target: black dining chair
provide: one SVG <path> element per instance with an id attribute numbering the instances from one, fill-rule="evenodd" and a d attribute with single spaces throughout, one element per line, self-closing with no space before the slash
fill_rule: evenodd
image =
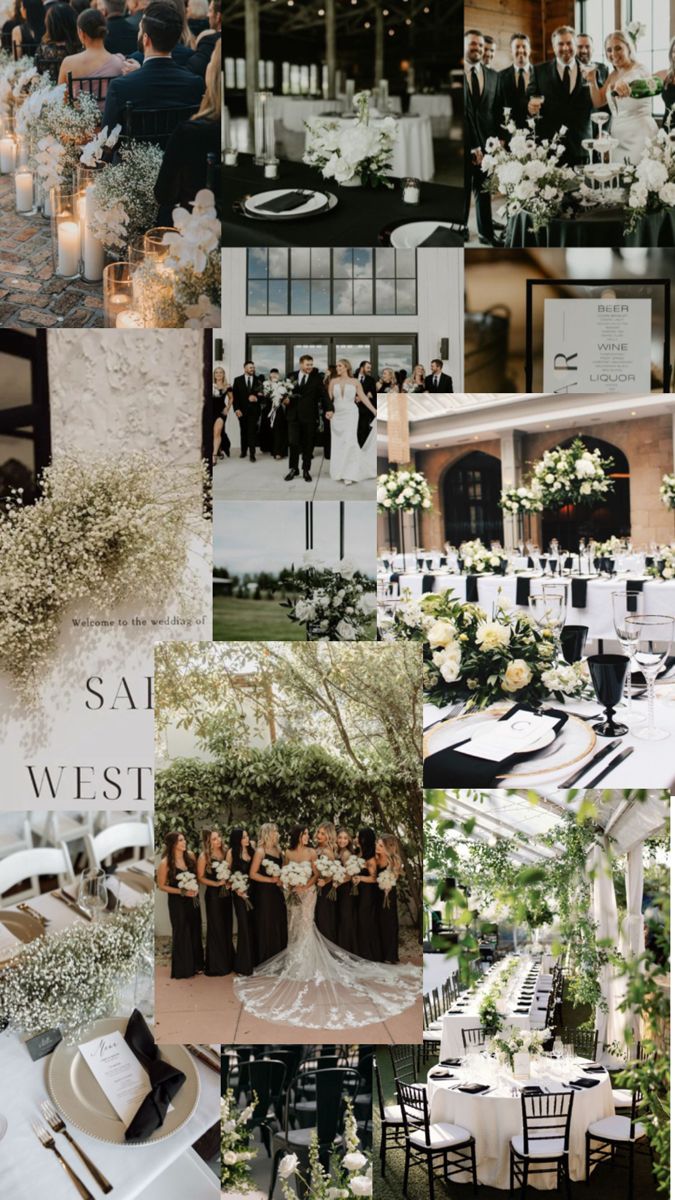
<path id="1" fill-rule="evenodd" d="M 487 1038 L 487 1031 L 482 1027 L 463 1027 L 461 1031 L 462 1033 L 463 1046 L 465 1051 L 472 1047 L 482 1047 L 486 1044 Z"/>
<path id="2" fill-rule="evenodd" d="M 557 1185 L 561 1190 L 564 1183 L 568 1200 L 570 1200 L 569 1151 L 570 1127 L 574 1093 L 569 1091 L 534 1095 L 523 1092 L 521 1096 L 522 1120 L 522 1133 L 511 1138 L 510 1145 L 510 1194 L 513 1195 L 516 1186 L 522 1187 L 521 1196 L 524 1200 L 527 1191 L 528 1179 L 531 1175 L 547 1173 L 555 1169 L 557 1174 Z"/>
<path id="3" fill-rule="evenodd" d="M 388 1147 L 393 1146 L 401 1149 L 405 1147 L 405 1127 L 401 1109 L 399 1104 L 386 1104 L 384 1095 L 379 1067 L 375 1057 L 373 1063 L 378 1108 L 380 1119 L 380 1145 L 379 1149 L 381 1172 L 382 1177 L 385 1178 L 386 1166 L 386 1155 Z"/>
<path id="4" fill-rule="evenodd" d="M 138 108 L 131 102 L 127 102 L 124 109 L 123 120 L 123 137 L 128 141 L 153 143 L 164 149 L 172 132 L 179 124 L 190 119 L 198 110 L 198 105 L 158 109 Z"/>
<path id="5" fill-rule="evenodd" d="M 416 1083 L 416 1076 L 415 1053 L 417 1048 L 413 1045 L 395 1044 L 387 1047 L 391 1060 L 394 1078 L 400 1078 L 403 1082 L 422 1088 L 426 1086 L 422 1083 Z"/>
<path id="6" fill-rule="evenodd" d="M 295 1153 L 302 1159 L 307 1160 L 313 1133 L 317 1134 L 319 1160 L 326 1166 L 335 1147 L 340 1141 L 344 1123 L 345 1099 L 350 1099 L 353 1104 L 360 1082 L 360 1076 L 354 1068 L 336 1067 L 299 1073 L 291 1082 L 286 1093 L 283 1130 L 274 1134 L 272 1146 L 273 1152 L 272 1168 L 268 1195 L 271 1200 L 276 1184 L 279 1162 L 284 1154 Z M 308 1081 L 303 1076 L 313 1074 L 316 1091 L 316 1120 L 314 1126 L 299 1129 L 292 1126 L 295 1099 L 298 1094 L 302 1095 Z"/>
<path id="7" fill-rule="evenodd" d="M 72 104 L 80 92 L 85 92 L 90 95 L 101 105 L 105 100 L 109 84 L 116 77 L 94 76 L 77 77 L 73 80 L 73 75 L 70 70 L 67 74 L 67 101 Z M 77 90 L 73 85 L 77 83 Z"/>
<path id="8" fill-rule="evenodd" d="M 586 1132 L 586 1182 L 590 1183 L 592 1169 L 601 1162 L 611 1161 L 612 1166 L 625 1161 L 628 1169 L 628 1200 L 633 1200 L 634 1190 L 634 1168 L 636 1152 L 652 1154 L 651 1144 L 648 1139 L 645 1126 L 637 1119 L 642 1101 L 640 1089 L 634 1089 L 632 1097 L 630 1116 L 618 1115 L 604 1118 L 590 1124 Z"/>
<path id="9" fill-rule="evenodd" d="M 437 1054 L 440 1050 L 441 1036 L 440 1024 L 435 1024 L 436 1020 L 430 995 L 423 995 L 423 1018 L 424 1022 L 422 1048 L 422 1059 L 426 1062 L 429 1057 Z"/>
<path id="10" fill-rule="evenodd" d="M 597 1029 L 589 1029 L 565 1026 L 562 1030 L 560 1035 L 563 1045 L 573 1045 L 576 1056 L 594 1060 L 597 1052 L 598 1036 Z"/>
<path id="11" fill-rule="evenodd" d="M 440 1165 L 444 1182 L 467 1172 L 471 1175 L 474 1191 L 477 1191 L 475 1140 L 472 1134 L 465 1128 L 451 1123 L 435 1122 L 431 1125 L 427 1093 L 397 1080 L 396 1082 L 399 1105 L 403 1117 L 406 1149 L 403 1185 L 403 1196 L 407 1197 L 410 1166 L 424 1165 L 427 1170 L 430 1200 L 435 1200 L 435 1176 Z"/>
<path id="12" fill-rule="evenodd" d="M 286 1064 L 273 1058 L 252 1059 L 247 1065 L 247 1083 L 246 1094 L 248 1103 L 254 1104 L 254 1109 L 248 1124 L 249 1129 L 259 1128 L 262 1141 L 268 1156 L 271 1157 L 271 1135 L 274 1131 L 270 1121 L 270 1109 L 276 1110 L 280 1105 L 286 1073 Z"/>

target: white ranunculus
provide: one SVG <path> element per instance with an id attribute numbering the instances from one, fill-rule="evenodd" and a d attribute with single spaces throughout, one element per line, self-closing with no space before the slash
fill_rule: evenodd
<path id="1" fill-rule="evenodd" d="M 448 683 L 454 682 L 459 678 L 461 665 L 461 650 L 458 643 L 455 642 L 434 653 L 432 657 L 435 664 L 444 680 Z"/>
<path id="2" fill-rule="evenodd" d="M 454 624 L 446 619 L 439 619 L 434 621 L 427 633 L 427 638 L 429 645 L 433 648 L 445 647 L 455 640 L 456 632 Z"/>
<path id="3" fill-rule="evenodd" d="M 232 1166 L 237 1163 L 237 1156 L 235 1152 L 231 1151 L 224 1151 L 222 1156 L 222 1160 L 224 1165 Z"/>
<path id="4" fill-rule="evenodd" d="M 372 1179 L 367 1176 L 356 1176 L 351 1179 L 350 1185 L 352 1192 L 355 1196 L 372 1196 Z"/>
<path id="5" fill-rule="evenodd" d="M 351 1172 L 359 1170 L 368 1163 L 364 1154 L 357 1150 L 345 1155 L 342 1160 L 342 1164 L 346 1170 Z"/>
<path id="6" fill-rule="evenodd" d="M 296 1172 L 299 1164 L 299 1159 L 295 1152 L 284 1156 L 279 1163 L 278 1174 L 281 1179 L 288 1179 Z"/>
<path id="7" fill-rule="evenodd" d="M 487 651 L 504 647 L 508 645 L 511 637 L 511 631 L 510 627 L 493 621 L 483 621 L 478 624 L 476 632 L 476 641 L 483 651 Z"/>

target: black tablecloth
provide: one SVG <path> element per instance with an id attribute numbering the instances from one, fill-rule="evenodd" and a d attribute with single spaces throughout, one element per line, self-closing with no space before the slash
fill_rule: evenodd
<path id="1" fill-rule="evenodd" d="M 225 199 L 222 243 L 227 246 L 371 246 L 390 243 L 380 241 L 381 230 L 391 225 L 408 221 L 448 221 L 462 224 L 464 205 L 462 189 L 429 183 L 421 183 L 421 203 L 415 206 L 403 203 L 401 180 L 394 179 L 394 189 L 361 187 L 345 189 L 331 180 L 324 181 L 319 171 L 301 163 L 281 162 L 277 181 L 264 179 L 262 168 L 254 167 L 250 155 L 240 155 L 237 167 L 224 167 Z M 289 186 L 328 190 L 338 197 L 338 205 L 334 210 L 319 216 L 284 222 L 278 220 L 262 221 L 248 219 L 233 210 L 233 204 L 245 195 Z M 457 236 L 457 247 L 464 245 L 462 239 Z"/>
<path id="2" fill-rule="evenodd" d="M 556 219 L 535 233 L 532 229 L 530 215 L 523 211 L 508 219 L 505 236 L 505 245 L 510 248 L 529 247 L 620 247 L 675 247 L 675 209 L 649 214 L 639 222 L 635 229 L 629 234 L 624 233 L 625 217 L 623 210 L 613 209 L 600 212 L 588 212 L 570 219 Z"/>

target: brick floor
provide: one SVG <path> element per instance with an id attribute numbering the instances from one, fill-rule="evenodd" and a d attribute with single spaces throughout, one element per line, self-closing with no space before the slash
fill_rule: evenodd
<path id="1" fill-rule="evenodd" d="M 102 327 L 103 321 L 102 284 L 88 284 L 79 280 L 69 282 L 53 274 L 50 223 L 39 215 L 27 216 L 16 213 L 13 176 L 0 175 L 0 326 L 20 329 L 64 327 Z"/>

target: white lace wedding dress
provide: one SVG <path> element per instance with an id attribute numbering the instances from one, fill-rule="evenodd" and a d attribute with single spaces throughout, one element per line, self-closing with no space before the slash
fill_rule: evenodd
<path id="1" fill-rule="evenodd" d="M 331 443 L 330 478 L 338 480 L 349 480 L 354 482 L 376 477 L 376 426 L 374 422 L 371 427 L 369 435 L 363 447 L 358 445 L 358 430 L 359 410 L 356 402 L 356 386 L 352 383 L 334 383 L 332 394 L 334 412 L 331 422 Z"/>
<path id="2" fill-rule="evenodd" d="M 608 90 L 607 100 L 611 115 L 610 135 L 620 141 L 615 150 L 615 158 L 620 161 L 627 159 L 636 166 L 643 157 L 647 141 L 657 133 L 658 128 L 651 114 L 651 98 L 637 99 L 613 96 Z M 629 84 L 638 79 L 646 78 L 646 72 L 637 66 L 622 76 L 622 81 Z"/>
<path id="3" fill-rule="evenodd" d="M 248 1012 L 268 1022 L 320 1029 L 343 1029 L 379 1023 L 405 1010 L 417 1000 L 421 992 L 421 968 L 410 965 L 394 965 L 372 962 L 345 951 L 322 936 L 315 923 L 316 888 L 299 895 L 300 903 L 288 906 L 288 943 L 286 949 L 258 966 L 251 976 L 237 978 L 234 984 L 235 993 Z"/>

